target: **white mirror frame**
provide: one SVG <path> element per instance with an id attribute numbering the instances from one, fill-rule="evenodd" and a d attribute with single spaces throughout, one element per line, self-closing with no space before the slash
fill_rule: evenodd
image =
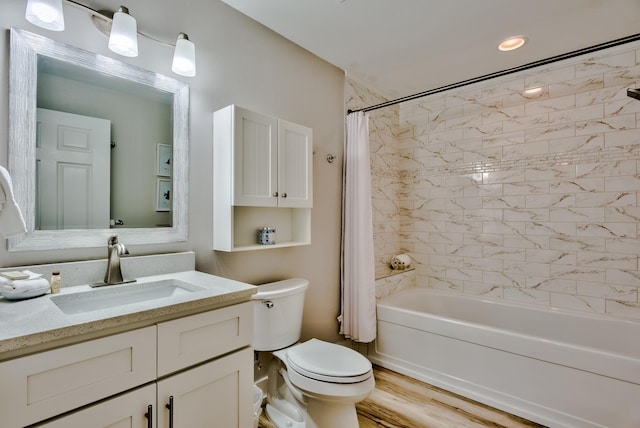
<path id="1" fill-rule="evenodd" d="M 96 247 L 106 246 L 107 240 L 111 235 L 118 235 L 120 240 L 128 245 L 168 243 L 186 241 L 188 236 L 188 146 L 189 88 L 187 84 L 165 76 L 124 63 L 120 61 L 68 45 L 19 29 L 11 28 L 10 39 L 9 94 L 9 169 L 12 179 L 16 201 L 24 214 L 28 233 L 8 239 L 8 251 L 28 251 Z M 36 188 L 35 172 L 37 81 L 37 64 L 39 55 L 46 56 L 140 84 L 173 94 L 173 202 L 172 227 L 148 228 L 87 229 L 59 230 L 35 230 L 35 204 Z"/>

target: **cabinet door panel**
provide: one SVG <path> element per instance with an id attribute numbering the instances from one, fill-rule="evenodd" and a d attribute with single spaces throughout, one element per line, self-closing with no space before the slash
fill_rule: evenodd
<path id="1" fill-rule="evenodd" d="M 272 117 L 252 112 L 236 107 L 235 113 L 234 132 L 235 143 L 234 148 L 234 194 L 233 205 L 246 206 L 276 206 L 278 198 L 274 196 L 277 188 L 277 120 Z"/>
<path id="2" fill-rule="evenodd" d="M 244 428 L 252 426 L 252 412 L 253 352 L 250 347 L 227 356 L 168 378 L 158 382 L 158 428 L 169 428 L 170 411 L 165 407 L 169 402 L 170 397 L 173 397 L 173 426 L 193 428 Z"/>
<path id="3" fill-rule="evenodd" d="M 150 326 L 145 328 L 72 345 L 0 363 L 0 414 L 6 427 L 20 427 L 41 421 L 156 379 L 156 326 Z"/>
<path id="4" fill-rule="evenodd" d="M 42 428 L 148 428 L 148 421 L 145 415 L 149 405 L 152 405 L 152 413 L 153 427 L 155 427 L 156 397 L 156 385 L 152 384 L 137 390 L 119 396 L 47 423 L 35 425 Z"/>
<path id="5" fill-rule="evenodd" d="M 279 198 L 278 205 L 282 207 L 311 208 L 313 204 L 312 159 L 313 150 L 312 145 L 312 130 L 303 126 L 291 123 L 283 120 L 278 120 L 278 184 Z"/>
<path id="6" fill-rule="evenodd" d="M 158 324 L 158 376 L 160 377 L 249 345 L 252 343 L 253 315 L 253 307 L 251 301 L 211 311 Z"/>

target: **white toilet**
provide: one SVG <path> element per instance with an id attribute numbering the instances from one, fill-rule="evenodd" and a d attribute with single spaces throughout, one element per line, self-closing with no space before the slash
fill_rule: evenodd
<path id="1" fill-rule="evenodd" d="M 254 303 L 254 350 L 259 351 L 273 351 L 274 359 L 269 368 L 266 410 L 270 420 L 279 428 L 345 428 L 358 427 L 355 403 L 364 399 L 373 391 L 375 384 L 371 363 L 359 353 L 346 347 L 316 339 L 312 339 L 302 343 L 297 343 L 300 337 L 304 297 L 309 282 L 304 279 L 290 279 L 258 286 L 258 292 L 252 296 Z"/>

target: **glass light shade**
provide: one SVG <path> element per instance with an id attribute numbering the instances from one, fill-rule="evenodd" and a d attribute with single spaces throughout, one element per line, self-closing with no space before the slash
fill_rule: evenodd
<path id="1" fill-rule="evenodd" d="M 129 15 L 127 7 L 121 7 L 115 14 L 114 13 L 108 46 L 110 50 L 120 55 L 128 57 L 135 57 L 138 55 L 137 32 L 137 26 L 135 18 Z"/>
<path id="2" fill-rule="evenodd" d="M 55 31 L 63 31 L 65 27 L 62 5 L 62 0 L 28 0 L 25 15 L 26 19 L 33 24 L 45 29 Z"/>
<path id="3" fill-rule="evenodd" d="M 172 66 L 172 71 L 177 74 L 188 77 L 192 77 L 196 75 L 196 70 L 195 47 L 194 43 L 190 41 L 185 33 L 180 33 L 176 42 Z"/>

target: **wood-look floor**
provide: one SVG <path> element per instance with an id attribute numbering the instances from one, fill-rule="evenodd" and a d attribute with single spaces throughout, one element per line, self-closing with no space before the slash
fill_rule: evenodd
<path id="1" fill-rule="evenodd" d="M 376 382 L 376 388 L 368 398 L 356 405 L 360 428 L 451 428 L 504 427 L 508 428 L 541 427 L 537 424 L 419 381 L 383 368 L 374 366 L 374 374 Z M 260 428 L 274 428 L 263 412 L 260 419 Z"/>

